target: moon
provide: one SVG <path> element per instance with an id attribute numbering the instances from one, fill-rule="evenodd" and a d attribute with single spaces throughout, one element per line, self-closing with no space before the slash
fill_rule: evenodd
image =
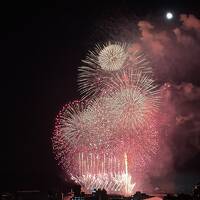
<path id="1" fill-rule="evenodd" d="M 173 15 L 172 12 L 167 12 L 166 15 L 166 19 L 170 20 L 173 19 Z"/>

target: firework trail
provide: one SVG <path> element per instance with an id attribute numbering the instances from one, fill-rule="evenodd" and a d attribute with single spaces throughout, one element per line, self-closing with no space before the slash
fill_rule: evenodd
<path id="1" fill-rule="evenodd" d="M 105 189 L 109 191 L 118 192 L 122 192 L 122 191 L 126 194 L 131 194 L 132 191 L 135 185 L 136 184 L 132 182 L 132 178 L 128 171 L 128 166 L 127 155 L 128 154 L 124 153 L 124 163 L 120 160 L 115 157 L 116 156 L 105 154 L 96 154 L 90 153 L 88 154 L 80 153 L 79 152 L 78 157 L 79 174 L 75 175 L 71 174 L 71 178 L 77 183 L 82 185 L 87 191 L 91 191 L 91 188 L 98 188 Z"/>

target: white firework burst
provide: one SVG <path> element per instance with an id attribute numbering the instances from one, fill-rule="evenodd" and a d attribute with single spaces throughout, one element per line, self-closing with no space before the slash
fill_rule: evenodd
<path id="1" fill-rule="evenodd" d="M 103 70 L 108 71 L 115 71 L 120 69 L 124 67 L 125 61 L 127 57 L 127 53 L 126 48 L 127 48 L 125 44 L 115 43 L 117 44 L 111 44 L 110 41 L 107 45 L 103 45 L 103 48 L 97 46 L 97 51 L 98 55 L 97 60 L 99 61 L 97 61 L 99 65 Z"/>
<path id="2" fill-rule="evenodd" d="M 119 119 L 115 118 L 117 126 L 121 126 L 126 130 L 131 128 L 134 132 L 137 130 L 143 130 L 144 127 L 148 127 L 152 122 L 156 113 L 158 112 L 160 103 L 160 92 L 155 82 L 146 75 L 140 74 L 142 73 L 135 74 L 130 71 L 129 73 L 125 73 L 119 74 L 111 80 L 108 84 L 107 89 L 103 93 L 109 96 L 108 98 L 105 98 L 104 106 L 110 110 L 110 116 L 118 116 Z"/>
<path id="3" fill-rule="evenodd" d="M 85 60 L 83 60 L 84 65 L 78 68 L 79 72 L 78 82 L 79 88 L 81 95 L 83 95 L 83 98 L 90 97 L 96 97 L 101 93 L 101 89 L 103 89 L 104 85 L 112 74 L 118 71 L 124 67 L 126 58 L 127 58 L 127 45 L 122 43 L 113 43 L 109 42 L 101 46 L 98 43 L 93 51 L 89 51 L 87 56 Z"/>
<path id="4" fill-rule="evenodd" d="M 83 60 L 84 65 L 79 68 L 78 80 L 79 90 L 83 99 L 87 98 L 91 99 L 100 96 L 102 92 L 106 87 L 109 81 L 115 76 L 127 70 L 132 70 L 136 74 L 139 72 L 148 75 L 152 76 L 152 69 L 149 62 L 146 58 L 144 54 L 138 51 L 129 51 L 127 44 L 113 43 L 113 45 L 109 42 L 103 46 L 97 45 L 94 51 L 89 51 L 89 52 L 85 60 Z M 115 57 L 120 58 L 115 60 Z M 107 68 L 111 68 L 108 71 Z"/>

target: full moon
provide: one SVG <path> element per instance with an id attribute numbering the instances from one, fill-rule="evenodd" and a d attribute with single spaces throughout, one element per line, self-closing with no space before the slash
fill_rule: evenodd
<path id="1" fill-rule="evenodd" d="M 173 14 L 171 12 L 167 12 L 166 14 L 166 18 L 169 20 L 173 18 Z"/>

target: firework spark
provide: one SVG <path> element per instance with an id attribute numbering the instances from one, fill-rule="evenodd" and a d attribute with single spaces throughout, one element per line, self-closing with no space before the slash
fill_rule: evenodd
<path id="1" fill-rule="evenodd" d="M 122 192 L 127 195 L 127 194 L 131 194 L 135 185 L 136 184 L 132 182 L 132 178 L 128 171 L 128 164 L 127 155 L 128 154 L 124 153 L 124 163 L 123 163 L 114 156 L 112 156 L 104 154 L 101 155 L 92 153 L 84 155 L 84 153 L 80 153 L 78 157 L 79 171 L 79 175 L 75 175 L 71 174 L 71 178 L 77 183 L 83 186 L 84 190 L 86 191 L 90 191 L 94 188 L 98 188 L 105 189 L 108 191 L 113 192 Z"/>
<path id="2" fill-rule="evenodd" d="M 109 83 L 106 90 L 103 93 L 109 96 L 109 98 L 104 98 L 106 99 L 104 104 L 105 108 L 109 108 L 109 111 L 111 111 L 110 116 L 116 116 L 115 118 L 117 126 L 121 125 L 123 130 L 130 130 L 130 128 L 135 132 L 138 130 L 144 130 L 144 127 L 148 127 L 152 122 L 159 110 L 160 100 L 160 92 L 157 87 L 154 81 L 147 76 L 140 73 L 136 74 L 132 73 L 132 70 L 128 70 L 128 72 L 119 74 L 112 79 Z"/>

